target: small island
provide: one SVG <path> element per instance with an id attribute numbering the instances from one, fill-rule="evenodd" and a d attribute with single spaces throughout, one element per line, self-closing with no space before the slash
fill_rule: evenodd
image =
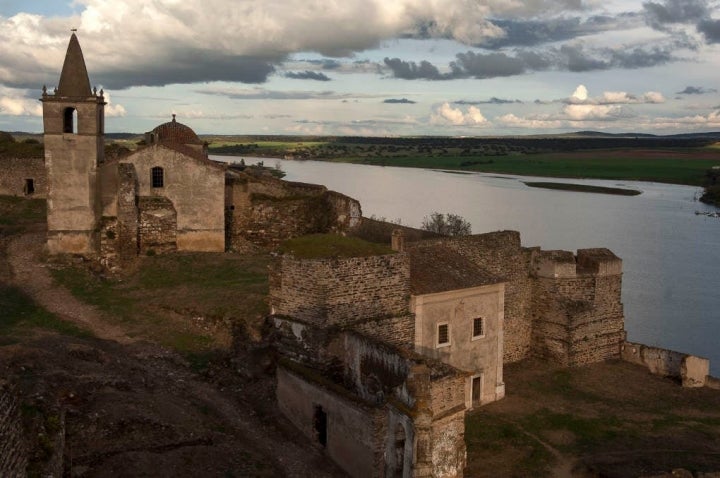
<path id="1" fill-rule="evenodd" d="M 524 182 L 524 184 L 530 187 L 539 188 L 558 190 L 593 193 L 617 195 L 628 196 L 634 196 L 642 194 L 642 192 L 637 190 L 621 188 L 615 188 L 580 184 L 547 182 Z"/>

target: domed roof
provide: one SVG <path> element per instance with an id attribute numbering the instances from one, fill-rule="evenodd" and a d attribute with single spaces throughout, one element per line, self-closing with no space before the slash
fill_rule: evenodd
<path id="1" fill-rule="evenodd" d="M 203 142 L 191 128 L 183 124 L 176 121 L 175 114 L 172 114 L 172 121 L 157 126 L 152 132 L 159 142 L 182 144 L 204 144 Z"/>

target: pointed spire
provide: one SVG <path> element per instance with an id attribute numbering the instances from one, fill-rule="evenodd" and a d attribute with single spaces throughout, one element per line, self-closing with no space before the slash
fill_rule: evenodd
<path id="1" fill-rule="evenodd" d="M 84 59 L 77 36 L 73 33 L 70 39 L 57 91 L 57 95 L 68 97 L 88 97 L 92 95 L 89 79 Z"/>

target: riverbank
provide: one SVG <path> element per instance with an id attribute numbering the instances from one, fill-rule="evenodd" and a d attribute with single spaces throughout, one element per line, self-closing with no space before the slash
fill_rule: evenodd
<path id="1" fill-rule="evenodd" d="M 298 160 L 310 159 L 319 161 L 492 173 L 547 177 L 645 181 L 698 186 L 704 185 L 707 171 L 720 163 L 720 150 L 699 142 L 679 143 L 654 139 L 650 142 L 620 138 L 604 139 L 554 138 L 509 138 L 313 138 L 282 141 L 278 137 L 268 141 L 256 138 L 232 141 L 225 138 L 211 138 L 210 154 L 224 155 L 270 157 Z"/>

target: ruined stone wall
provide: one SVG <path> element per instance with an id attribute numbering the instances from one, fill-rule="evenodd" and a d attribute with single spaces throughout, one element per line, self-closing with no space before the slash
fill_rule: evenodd
<path id="1" fill-rule="evenodd" d="M 452 413 L 465 410 L 466 396 L 466 385 L 468 378 L 468 374 L 460 374 L 456 373 L 436 378 L 431 378 L 431 408 L 435 416 L 441 416 L 448 413 Z"/>
<path id="2" fill-rule="evenodd" d="M 653 347 L 637 343 L 624 342 L 621 347 L 621 356 L 623 360 L 646 367 L 652 374 L 679 379 L 684 387 L 702 387 L 707 385 L 708 381 L 713 382 L 712 377 L 708 377 L 710 365 L 709 360 L 704 358 L 657 347 Z"/>
<path id="3" fill-rule="evenodd" d="M 44 159 L 42 158 L 6 158 L 4 157 L 0 159 L 0 195 L 25 196 L 30 196 L 44 199 L 47 195 L 48 182 Z M 34 192 L 27 191 L 28 180 L 32 180 L 32 184 Z"/>
<path id="4" fill-rule="evenodd" d="M 462 478 L 464 469 L 466 464 L 466 447 L 464 439 L 465 424 L 464 423 L 464 411 L 461 413 L 456 413 L 433 421 L 431 428 L 431 435 L 432 477 L 443 478 Z"/>
<path id="5" fill-rule="evenodd" d="M 25 478 L 28 462 L 28 455 L 27 446 L 23 436 L 23 430 L 18 403 L 11 386 L 6 382 L 0 379 L 0 476 L 4 478 Z"/>
<path id="6" fill-rule="evenodd" d="M 283 256 L 275 266 L 276 270 L 270 282 L 270 302 L 274 314 L 288 316 L 320 326 L 338 325 L 343 326 L 370 319 L 409 315 L 409 262 L 407 256 L 401 253 L 375 256 L 347 258 L 297 259 L 291 256 Z"/>
<path id="7" fill-rule="evenodd" d="M 538 252 L 533 267 L 536 276 L 533 281 L 533 326 L 534 354 L 561 364 L 571 366 L 581 365 L 619 357 L 620 345 L 625 338 L 623 308 L 621 301 L 622 262 L 608 250 L 579 250 L 577 258 L 565 251 Z"/>
<path id="8" fill-rule="evenodd" d="M 330 216 L 329 231 L 334 232 L 345 232 L 356 229 L 360 224 L 362 217 L 361 206 L 359 201 L 334 191 L 329 191 L 324 195 L 325 199 L 329 206 Z"/>
<path id="9" fill-rule="evenodd" d="M 297 367 L 290 369 L 282 365 L 277 368 L 277 400 L 281 412 L 312 442 L 323 448 L 330 457 L 351 476 L 359 478 L 381 477 L 383 469 L 382 447 L 383 441 L 379 438 L 385 436 L 385 409 L 378 407 L 370 407 L 338 388 L 331 388 L 321 380 L 313 380 L 312 372 L 303 373 L 302 369 Z M 319 409 L 325 414 L 326 424 L 326 445 L 321 445 L 317 428 L 317 415 Z"/>
<path id="10" fill-rule="evenodd" d="M 408 314 L 393 317 L 389 317 L 378 319 L 373 319 L 363 320 L 352 324 L 351 328 L 367 336 L 386 343 L 399 347 L 403 347 L 412 348 L 415 334 L 415 320 L 413 315 Z"/>
<path id="11" fill-rule="evenodd" d="M 507 281 L 505 288 L 504 317 L 504 363 L 522 360 L 530 354 L 532 338 L 531 309 L 531 297 L 532 289 L 529 276 L 530 258 L 533 251 L 521 248 L 520 235 L 518 231 L 501 231 L 492 233 L 439 240 L 450 248 L 483 269 Z"/>
<path id="12" fill-rule="evenodd" d="M 155 253 L 162 253 L 171 252 L 177 250 L 177 214 L 172 203 L 169 199 L 162 197 L 140 197 L 138 202 L 139 214 L 139 249 L 141 254 L 145 254 L 152 250 Z"/>

